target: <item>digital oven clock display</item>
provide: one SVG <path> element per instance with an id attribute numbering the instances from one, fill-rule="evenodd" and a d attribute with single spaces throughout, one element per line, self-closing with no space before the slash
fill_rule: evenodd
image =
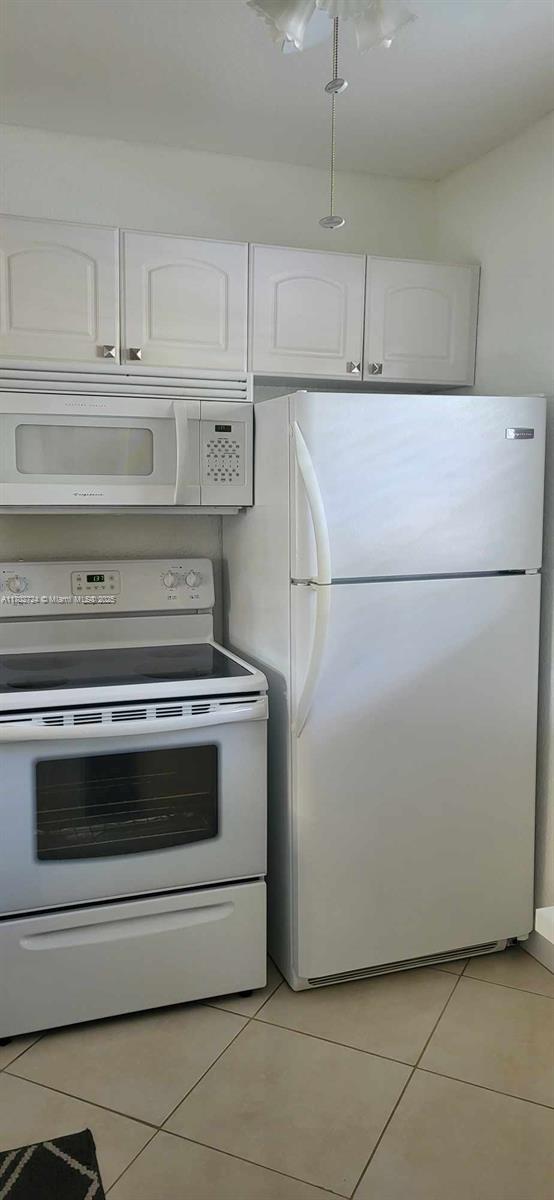
<path id="1" fill-rule="evenodd" d="M 86 583 L 105 583 L 105 574 L 87 574 L 86 579 Z"/>

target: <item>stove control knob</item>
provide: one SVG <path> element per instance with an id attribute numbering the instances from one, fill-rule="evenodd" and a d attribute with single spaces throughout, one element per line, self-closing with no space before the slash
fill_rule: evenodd
<path id="1" fill-rule="evenodd" d="M 173 572 L 169 571 L 163 575 L 162 580 L 165 587 L 170 588 L 175 588 L 177 581 L 177 577 Z"/>
<path id="2" fill-rule="evenodd" d="M 198 587 L 201 581 L 201 577 L 199 573 L 194 571 L 189 571 L 185 577 L 185 582 L 189 587 L 194 588 Z"/>
<path id="3" fill-rule="evenodd" d="M 28 580 L 18 575 L 8 576 L 7 583 L 8 590 L 13 593 L 22 593 L 28 588 Z"/>

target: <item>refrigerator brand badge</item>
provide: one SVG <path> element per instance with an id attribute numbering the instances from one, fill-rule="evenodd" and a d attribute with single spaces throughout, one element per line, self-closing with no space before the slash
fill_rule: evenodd
<path id="1" fill-rule="evenodd" d="M 505 429 L 505 437 L 510 440 L 533 439 L 535 433 L 534 428 L 522 427 L 510 427 Z"/>

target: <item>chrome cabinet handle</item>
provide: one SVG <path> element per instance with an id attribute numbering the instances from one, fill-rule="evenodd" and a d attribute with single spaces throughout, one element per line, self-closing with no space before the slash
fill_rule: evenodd
<path id="1" fill-rule="evenodd" d="M 369 374 L 374 375 L 382 375 L 383 365 L 382 363 L 372 362 L 374 363 L 368 363 L 368 368 Z"/>
<path id="2" fill-rule="evenodd" d="M 116 356 L 116 349 L 115 345 L 104 344 L 98 347 L 99 354 L 105 359 L 111 358 L 115 360 Z"/>
<path id="3" fill-rule="evenodd" d="M 128 357 L 130 361 L 141 361 L 142 357 L 142 349 L 139 347 L 130 347 L 128 350 Z"/>
<path id="4" fill-rule="evenodd" d="M 361 371 L 361 362 L 356 363 L 352 361 L 347 361 L 347 372 L 356 375 L 360 375 Z"/>

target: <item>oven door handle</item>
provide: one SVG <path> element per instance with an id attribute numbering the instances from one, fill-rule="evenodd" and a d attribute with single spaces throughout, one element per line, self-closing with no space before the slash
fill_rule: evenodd
<path id="1" fill-rule="evenodd" d="M 245 704 L 229 705 L 228 710 L 202 713 L 175 718 L 141 719 L 100 722 L 96 724 L 45 726 L 25 722 L 0 724 L 0 742 L 41 741 L 64 741 L 70 739 L 88 740 L 94 738 L 140 736 L 148 734 L 185 731 L 210 726 L 250 720 L 267 720 L 267 697 L 263 696 Z"/>

